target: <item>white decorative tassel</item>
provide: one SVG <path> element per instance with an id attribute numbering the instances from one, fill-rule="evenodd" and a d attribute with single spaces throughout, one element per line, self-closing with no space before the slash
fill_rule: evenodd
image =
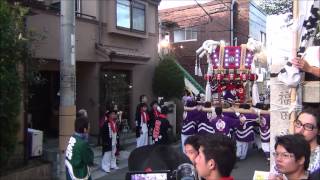
<path id="1" fill-rule="evenodd" d="M 208 79 L 207 81 L 206 88 L 205 101 L 207 102 L 211 102 L 211 89 L 210 84 Z"/>
<path id="2" fill-rule="evenodd" d="M 255 81 L 252 87 L 252 105 L 255 106 L 256 106 L 257 103 L 260 103 L 259 95 L 258 88 L 256 81 Z"/>
<path id="3" fill-rule="evenodd" d="M 209 54 L 207 54 L 207 59 L 208 67 L 207 74 L 211 76 L 213 75 L 213 67 L 211 59 Z"/>
<path id="4" fill-rule="evenodd" d="M 198 76 L 202 76 L 201 77 L 203 76 L 201 69 L 201 65 L 200 60 L 202 59 L 199 59 L 198 62 L 198 72 L 197 70 Z"/>
<path id="5" fill-rule="evenodd" d="M 198 73 L 198 63 L 197 56 L 196 54 L 195 67 L 195 74 L 197 77 Z"/>
<path id="6" fill-rule="evenodd" d="M 198 76 L 202 76 L 201 77 L 203 76 L 201 69 L 200 64 L 199 62 L 198 71 Z"/>

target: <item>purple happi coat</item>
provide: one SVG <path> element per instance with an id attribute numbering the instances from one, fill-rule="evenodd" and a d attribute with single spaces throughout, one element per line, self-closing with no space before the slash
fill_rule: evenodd
<path id="1" fill-rule="evenodd" d="M 260 134 L 261 142 L 267 143 L 270 142 L 270 115 L 261 115 L 260 124 L 259 128 Z"/>
<path id="2" fill-rule="evenodd" d="M 240 120 L 235 116 L 229 116 L 229 114 L 226 114 L 222 116 L 216 116 L 218 117 L 209 120 L 212 127 L 214 128 L 216 134 L 217 133 L 221 133 L 230 137 L 231 136 L 230 132 L 232 128 L 237 128 L 239 126 L 240 122 Z"/>
<path id="3" fill-rule="evenodd" d="M 192 135 L 197 133 L 197 121 L 200 111 L 196 110 L 191 110 L 193 111 L 183 112 L 187 114 L 183 120 L 182 125 L 182 127 L 181 134 L 186 135 Z"/>
<path id="4" fill-rule="evenodd" d="M 236 131 L 236 139 L 237 141 L 246 142 L 252 142 L 254 139 L 254 126 L 258 126 L 256 118 L 258 117 L 258 116 L 254 114 L 246 114 L 242 116 L 245 116 L 246 120 L 243 124 L 241 122 Z"/>
<path id="5" fill-rule="evenodd" d="M 203 112 L 202 111 L 200 117 L 199 115 L 198 124 L 198 134 L 202 135 L 205 134 L 213 134 L 215 131 L 211 124 L 210 123 L 209 119 L 207 117 L 207 113 Z"/>

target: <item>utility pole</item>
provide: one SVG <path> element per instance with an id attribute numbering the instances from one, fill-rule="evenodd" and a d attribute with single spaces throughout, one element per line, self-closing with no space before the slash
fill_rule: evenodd
<path id="1" fill-rule="evenodd" d="M 75 57 L 75 4 L 74 0 L 61 0 L 60 35 L 60 50 L 61 54 L 60 67 L 60 96 L 59 119 L 59 137 L 60 167 L 60 171 L 59 173 L 65 170 L 64 165 L 64 154 L 68 141 L 68 140 L 74 131 L 74 126 L 76 110 L 75 102 L 76 92 L 76 87 L 75 64 L 76 66 Z"/>

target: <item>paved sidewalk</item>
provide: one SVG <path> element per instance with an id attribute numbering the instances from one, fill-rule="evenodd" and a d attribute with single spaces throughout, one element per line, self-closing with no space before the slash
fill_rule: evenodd
<path id="1" fill-rule="evenodd" d="M 121 172 L 125 168 L 127 172 L 128 162 L 128 158 L 131 152 L 135 149 L 136 145 L 135 133 L 128 133 L 120 135 L 120 146 L 121 144 L 120 154 L 117 158 L 117 162 L 119 169 L 117 170 L 111 170 L 110 174 L 101 170 L 102 150 L 102 146 L 97 146 L 97 140 L 94 136 L 89 138 L 89 143 L 94 153 L 94 166 L 91 167 L 91 173 L 92 179 L 97 179 L 108 176 L 111 176 L 117 172 Z M 44 159 L 52 162 L 52 170 L 54 175 L 54 179 L 64 180 L 66 179 L 64 163 L 63 162 L 61 166 L 59 163 L 60 161 L 58 151 L 59 153 L 58 144 L 58 139 L 47 139 L 44 145 Z"/>

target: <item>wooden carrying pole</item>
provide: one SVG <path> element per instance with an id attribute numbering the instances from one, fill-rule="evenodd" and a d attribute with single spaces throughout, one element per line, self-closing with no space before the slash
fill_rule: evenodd
<path id="1" fill-rule="evenodd" d="M 298 38 L 298 31 L 296 27 L 293 32 L 292 53 L 292 57 L 295 58 L 297 54 Z M 296 88 L 290 88 L 290 99 L 291 107 L 295 106 L 296 105 L 297 89 L 299 87 L 294 87 Z M 290 134 L 293 134 L 293 128 L 294 130 L 293 123 L 296 118 L 296 111 L 295 109 L 291 112 L 290 116 L 289 125 L 289 130 Z M 298 5 L 299 2 L 296 0 L 294 0 L 293 3 L 293 17 L 294 21 L 298 21 L 299 12 Z"/>
<path id="2" fill-rule="evenodd" d="M 244 114 L 257 114 L 257 113 L 254 109 L 254 108 L 247 109 L 237 108 L 226 108 L 222 110 L 224 111 L 222 112 L 238 112 Z M 203 107 L 202 106 L 201 111 L 206 112 L 212 112 L 213 109 L 211 108 L 207 108 Z M 196 107 L 184 107 L 184 110 L 187 111 L 191 111 L 197 109 Z M 270 114 L 270 112 L 266 110 L 260 110 L 259 108 L 260 114 Z"/>

